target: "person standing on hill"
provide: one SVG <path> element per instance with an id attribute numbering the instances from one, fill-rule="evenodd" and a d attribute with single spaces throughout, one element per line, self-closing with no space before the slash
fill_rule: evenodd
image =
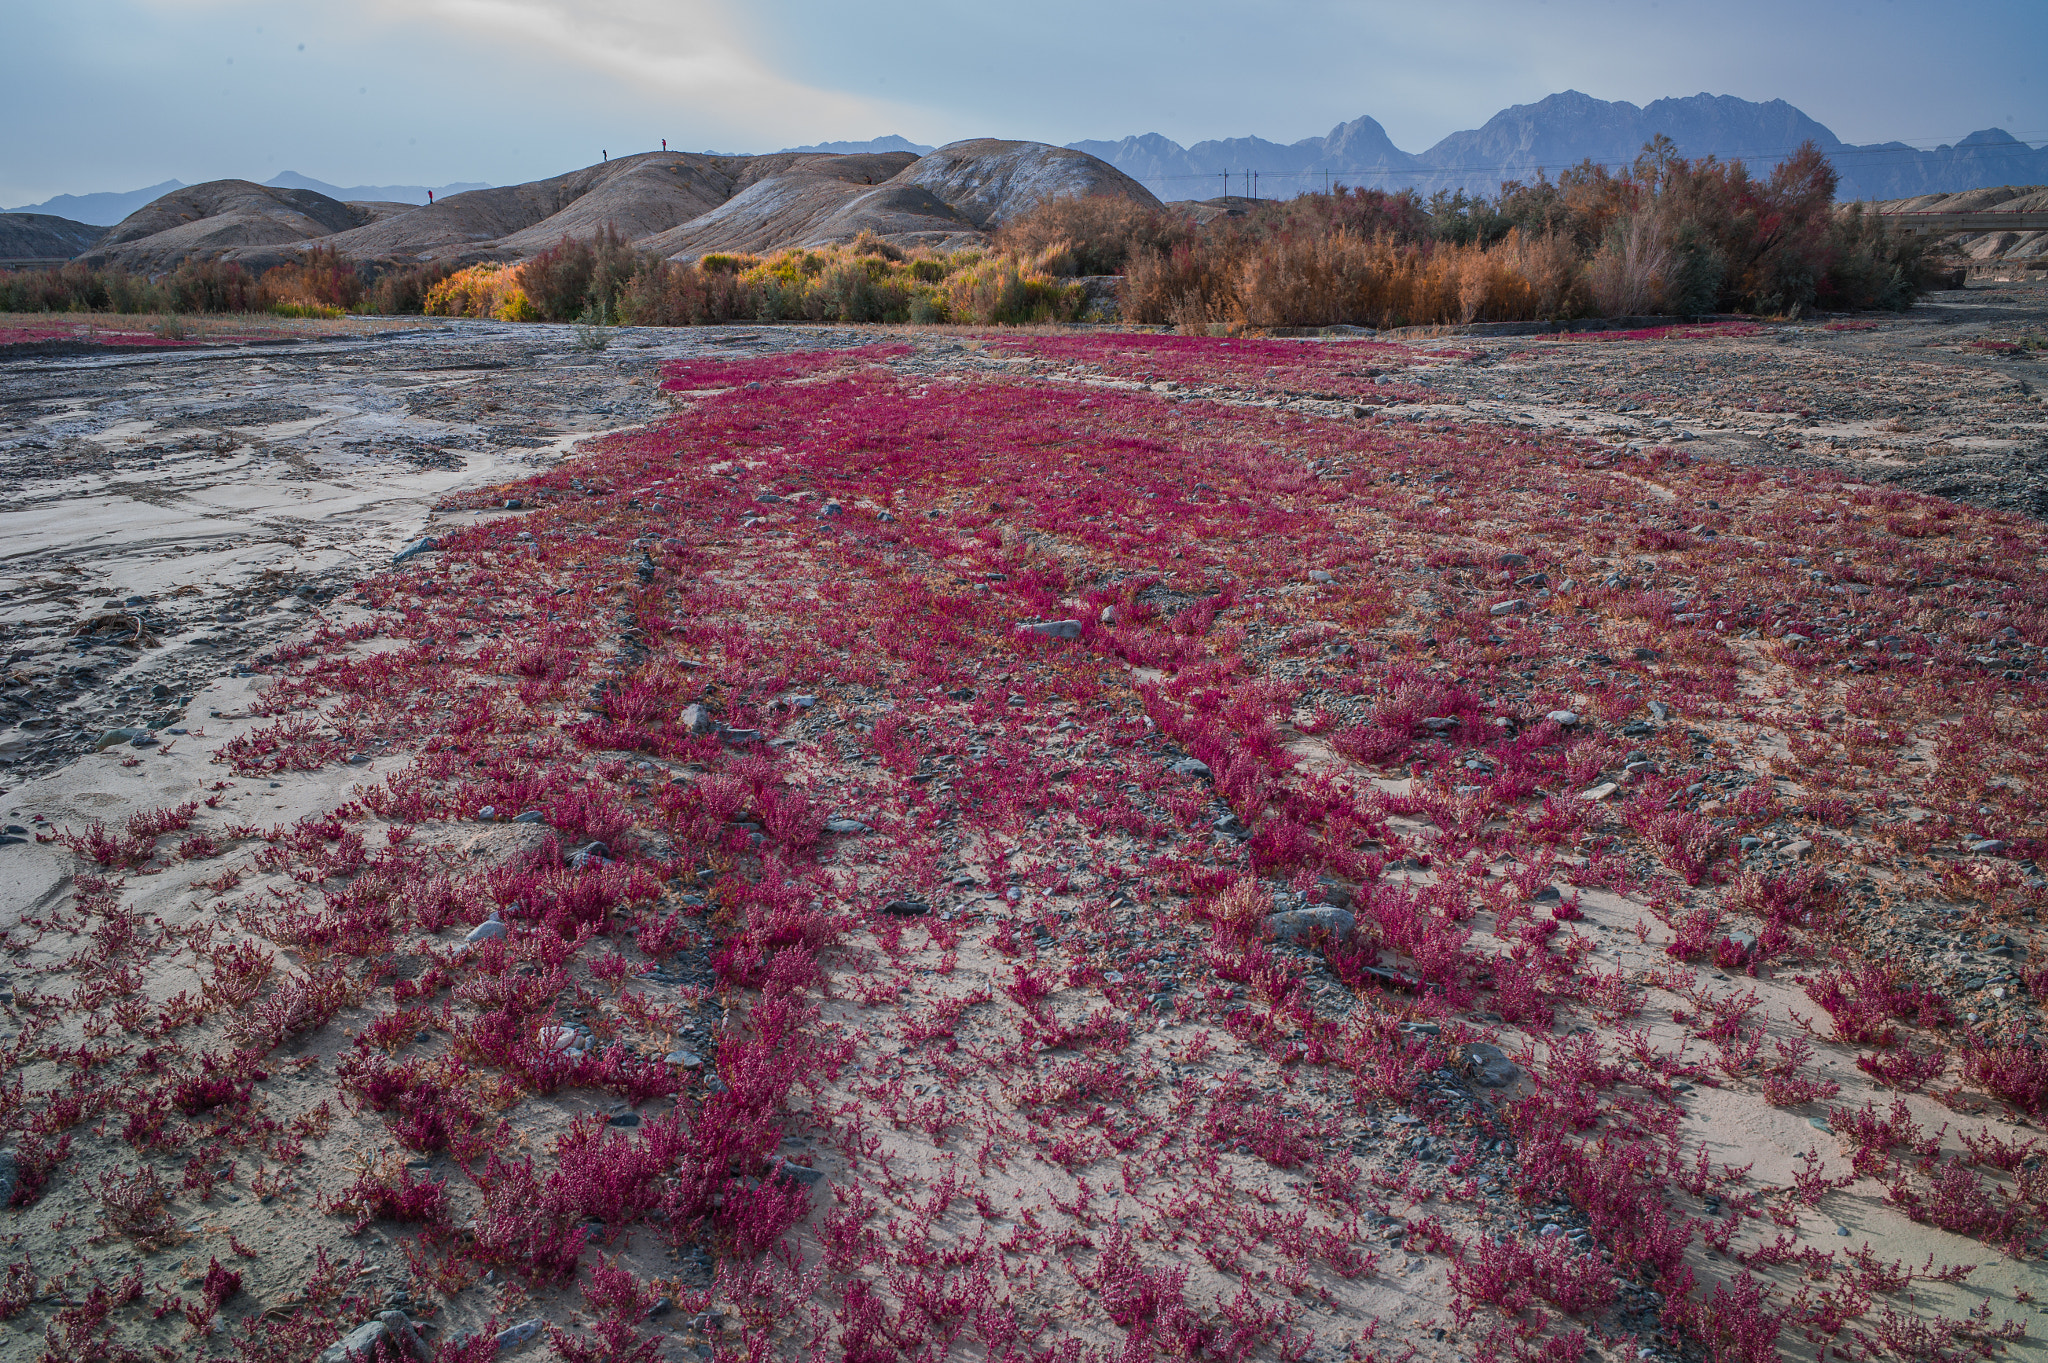
<path id="1" fill-rule="evenodd" d="M 667 151 L 667 145 L 665 137 L 661 142 L 662 149 L 664 153 Z"/>
<path id="2" fill-rule="evenodd" d="M 434 191 L 430 189 L 428 191 L 429 202 L 429 206 L 433 206 L 434 202 Z"/>

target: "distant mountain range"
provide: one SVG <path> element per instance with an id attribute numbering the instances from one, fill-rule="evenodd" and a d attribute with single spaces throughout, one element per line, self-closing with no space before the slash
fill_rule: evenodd
<path id="1" fill-rule="evenodd" d="M 1762 174 L 1809 138 L 1829 156 L 1840 176 L 1841 199 L 1894 199 L 1996 186 L 2048 184 L 2048 147 L 2036 149 L 1997 128 L 1975 132 L 1955 144 L 1920 150 L 1903 143 L 1851 145 L 1785 100 L 1761 102 L 1707 94 L 1657 100 L 1643 107 L 1567 91 L 1499 112 L 1478 129 L 1454 132 L 1419 154 L 1397 148 L 1379 123 L 1368 116 L 1338 125 L 1327 135 L 1282 144 L 1251 135 L 1184 146 L 1158 133 L 1067 144 L 1110 163 L 1166 201 L 1251 192 L 1250 175 L 1262 197 L 1287 197 L 1336 182 L 1380 188 L 1494 193 L 1503 181 L 1558 173 L 1588 159 L 1615 168 L 1627 165 L 1658 134 L 1670 136 L 1684 156 L 1740 159 Z M 170 180 L 132 192 L 65 195 L 10 211 L 42 214 L 109 227 L 183 184 Z M 288 170 L 265 182 L 271 187 L 309 189 L 340 201 L 426 203 L 428 187 L 413 185 L 339 187 Z M 930 154 L 933 148 L 893 134 L 865 141 L 836 141 L 783 149 L 783 154 Z M 490 186 L 466 182 L 433 187 L 438 198 Z"/>
<path id="2" fill-rule="evenodd" d="M 898 135 L 890 135 L 865 141 L 837 141 L 781 149 L 786 153 L 821 154 L 868 154 L 903 151 L 921 156 L 935 151 L 934 147 L 912 142 Z"/>
<path id="3" fill-rule="evenodd" d="M 94 226 L 111 227 L 165 194 L 187 186 L 175 179 L 129 192 L 105 192 L 82 195 L 59 195 L 40 204 L 22 206 L 6 211 L 47 214 Z M 374 186 L 338 187 L 288 170 L 263 183 L 273 187 L 308 189 L 343 202 L 394 202 L 426 204 L 428 186 Z M 468 190 L 491 187 L 483 182 L 464 182 L 432 187 L 436 196 L 443 197 Z"/>
<path id="4" fill-rule="evenodd" d="M 1109 141 L 1085 141 L 1068 144 L 1109 162 L 1169 201 L 1248 193 L 1245 174 L 1255 172 L 1261 197 L 1287 197 L 1337 181 L 1374 188 L 1495 192 L 1503 181 L 1556 173 L 1587 160 L 1617 168 L 1632 162 L 1646 141 L 1661 133 L 1672 138 L 1683 156 L 1743 160 L 1762 173 L 1810 138 L 1828 155 L 1839 174 L 1841 199 L 1889 199 L 1987 186 L 2048 183 L 2048 148 L 2035 149 L 1997 128 L 1974 133 L 1955 144 L 1924 151 L 1899 142 L 1854 146 L 1783 99 L 1761 103 L 1707 94 L 1655 101 L 1644 107 L 1568 91 L 1501 111 L 1476 130 L 1454 132 L 1420 154 L 1400 150 L 1370 116 L 1336 126 L 1328 135 L 1282 144 L 1254 136 L 1207 141 L 1186 148 L 1157 133 Z"/>

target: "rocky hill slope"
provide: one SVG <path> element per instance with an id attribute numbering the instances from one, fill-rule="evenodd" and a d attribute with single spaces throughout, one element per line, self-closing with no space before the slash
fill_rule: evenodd
<path id="1" fill-rule="evenodd" d="M 627 156 L 549 179 L 458 194 L 429 206 L 345 203 L 311 192 L 227 181 L 176 190 L 133 214 L 93 245 L 86 257 L 93 263 L 156 271 L 191 256 L 226 258 L 252 268 L 268 268 L 311 246 L 331 247 L 354 259 L 388 262 L 514 260 L 530 257 L 566 237 L 587 239 L 611 228 L 644 248 L 684 259 L 719 251 L 755 252 L 848 240 L 865 230 L 902 245 L 971 246 L 1009 217 L 1051 197 L 1111 194 L 1154 205 L 1158 200 L 1132 178 L 1086 153 L 1035 143 L 984 139 L 957 143 L 923 156 L 906 151 L 845 154 L 785 153 L 749 157 L 660 152 Z"/>
<path id="2" fill-rule="evenodd" d="M 0 213 L 0 261 L 42 261 L 67 259 L 88 248 L 103 233 L 100 227 L 51 215 L 31 213 Z"/>

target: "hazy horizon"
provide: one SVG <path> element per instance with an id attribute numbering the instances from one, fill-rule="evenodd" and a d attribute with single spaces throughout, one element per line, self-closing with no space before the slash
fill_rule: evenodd
<path id="1" fill-rule="evenodd" d="M 1368 114 L 1405 150 L 1418 151 L 1505 108 L 1569 88 L 1637 104 L 1703 92 L 1789 101 L 1849 142 L 1948 143 L 1993 126 L 2036 145 L 2048 139 L 2048 81 L 2028 68 L 2048 46 L 2048 8 L 1989 0 L 1963 32 L 1892 0 L 1834 5 L 1730 4 L 1706 20 L 1672 6 L 1585 0 L 1416 7 L 1369 3 L 1079 5 L 1055 0 L 1025 24 L 996 11 L 930 13 L 930 7 L 888 2 L 852 9 L 778 0 L 743 7 L 720 0 L 373 0 L 344 14 L 303 0 L 83 0 L 17 15 L 18 47 L 39 57 L 11 80 L 0 105 L 22 136 L 0 173 L 0 205 L 229 177 L 265 180 L 287 169 L 334 185 L 516 183 L 647 148 L 747 151 L 896 134 L 929 145 L 991 134 L 1057 143 L 1158 132 L 1182 144 L 1251 134 L 1286 143 Z"/>

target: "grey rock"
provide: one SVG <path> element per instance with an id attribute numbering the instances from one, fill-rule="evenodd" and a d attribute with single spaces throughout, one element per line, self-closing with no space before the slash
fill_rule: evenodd
<path id="1" fill-rule="evenodd" d="M 772 1162 L 772 1176 L 797 1183 L 804 1186 L 812 1186 L 823 1179 L 822 1171 L 789 1161 L 778 1156 Z"/>
<path id="2" fill-rule="evenodd" d="M 489 918 L 472 929 L 465 937 L 465 941 L 473 944 L 506 936 L 507 928 L 497 913 L 493 912 Z"/>
<path id="3" fill-rule="evenodd" d="M 1207 779 L 1212 776 L 1211 769 L 1198 759 L 1184 758 L 1172 764 L 1170 770 L 1175 774 Z"/>
<path id="4" fill-rule="evenodd" d="M 1814 849 L 1811 840 L 1797 839 L 1784 846 L 1781 850 L 1782 855 L 1795 860 L 1803 859 Z"/>
<path id="5" fill-rule="evenodd" d="M 152 734 L 144 733 L 136 736 L 130 740 L 130 746 L 137 748 L 143 748 L 157 745 L 160 741 Z"/>
<path id="6" fill-rule="evenodd" d="M 440 541 L 433 537 L 427 537 L 406 546 L 395 554 L 392 559 L 393 566 L 398 566 L 413 558 L 440 549 Z"/>
<path id="7" fill-rule="evenodd" d="M 1341 938 L 1352 932 L 1356 924 L 1355 916 L 1346 910 L 1328 906 L 1320 906 L 1271 914 L 1266 921 L 1268 929 L 1280 940 L 1298 943 L 1307 941 L 1319 932 Z"/>
<path id="8" fill-rule="evenodd" d="M 1540 571 L 1520 577 L 1514 580 L 1514 586 L 1522 588 L 1534 588 L 1545 587 L 1549 585 L 1548 574 Z"/>
<path id="9" fill-rule="evenodd" d="M 1575 712 L 1568 710 L 1561 709 L 1548 712 L 1546 716 L 1547 719 L 1564 727 L 1571 727 L 1577 725 L 1580 721 L 1580 716 Z"/>
<path id="10" fill-rule="evenodd" d="M 922 901 L 906 899 L 897 899 L 885 902 L 881 907 L 883 912 L 898 916 L 917 916 L 930 912 L 930 906 Z"/>
<path id="11" fill-rule="evenodd" d="M 685 1068 L 699 1068 L 703 1063 L 701 1056 L 686 1050 L 675 1050 L 664 1057 L 664 1063 L 675 1065 Z"/>
<path id="12" fill-rule="evenodd" d="M 1017 625 L 1018 632 L 1065 640 L 1078 640 L 1082 633 L 1082 622 L 1076 619 L 1063 619 L 1059 620 L 1025 621 Z"/>
<path id="13" fill-rule="evenodd" d="M 130 728 L 118 728 L 104 732 L 96 741 L 95 750 L 102 751 L 118 744 L 131 742 L 135 739 L 144 736 L 144 731 Z"/>
<path id="14" fill-rule="evenodd" d="M 543 812 L 536 810 L 528 810 L 514 817 L 511 821 L 516 824 L 539 824 L 545 822 Z"/>
<path id="15" fill-rule="evenodd" d="M 501 1352 L 525 1344 L 539 1335 L 543 1327 L 543 1322 L 536 1318 L 514 1324 L 498 1332 L 495 1340 L 497 1349 Z"/>
<path id="16" fill-rule="evenodd" d="M 1486 1088 L 1505 1088 L 1511 1086 L 1519 1075 L 1519 1069 L 1499 1047 L 1484 1043 L 1471 1043 L 1466 1048 L 1466 1061 L 1468 1069 L 1477 1085 Z"/>
<path id="17" fill-rule="evenodd" d="M 1671 709 L 1664 701 L 1652 700 L 1647 704 L 1654 721 L 1661 723 L 1667 721 L 1672 713 Z"/>
<path id="18" fill-rule="evenodd" d="M 678 722 L 689 732 L 695 735 L 704 735 L 709 733 L 715 728 L 715 721 L 706 707 L 696 702 L 683 707 L 678 716 Z"/>
<path id="19" fill-rule="evenodd" d="M 317 1355 L 317 1363 L 374 1363 L 378 1356 L 380 1344 L 388 1344 L 422 1363 L 428 1363 L 433 1353 L 421 1338 L 410 1320 L 402 1311 L 382 1312 L 379 1317 L 362 1323 Z"/>
<path id="20" fill-rule="evenodd" d="M 1460 720 L 1454 716 L 1423 717 L 1418 723 L 1420 727 L 1435 733 L 1447 732 L 1458 727 Z"/>
<path id="21" fill-rule="evenodd" d="M 1756 950 L 1759 943 L 1758 935 L 1745 929 L 1735 929 L 1724 934 L 1724 940 L 1736 948 L 1742 961 L 1748 961 Z"/>
<path id="22" fill-rule="evenodd" d="M 1327 584 L 1334 581 L 1333 575 L 1326 570 L 1311 570 L 1308 575 L 1310 581 L 1319 584 Z"/>
<path id="23" fill-rule="evenodd" d="M 1499 566 L 1505 568 L 1524 567 L 1529 565 L 1531 561 L 1529 556 L 1518 553 L 1508 552 L 1500 555 L 1498 560 Z"/>
<path id="24" fill-rule="evenodd" d="M 837 835 L 854 835 L 867 833 L 873 831 L 869 825 L 858 819 L 847 817 L 835 817 L 825 821 L 823 828 L 825 832 Z"/>
<path id="25" fill-rule="evenodd" d="M 1545 886 L 1535 892 L 1531 897 L 1532 902 L 1540 904 L 1556 904 L 1561 902 L 1562 896 L 1561 891 L 1555 886 Z"/>
<path id="26" fill-rule="evenodd" d="M 1489 614 L 1496 617 L 1514 614 L 1526 613 L 1528 607 L 1527 602 L 1520 599 L 1512 599 L 1497 603 L 1489 608 Z"/>
<path id="27" fill-rule="evenodd" d="M 1987 855 L 1994 855 L 2002 853 L 2006 850 L 2007 844 L 2005 840 L 1997 839 L 1984 839 L 1967 844 L 1967 850 L 1974 854 Z"/>
<path id="28" fill-rule="evenodd" d="M 0 1210 L 10 1206 L 19 1187 L 20 1173 L 18 1160 L 14 1150 L 0 1150 Z"/>
<path id="29" fill-rule="evenodd" d="M 733 745 L 743 745 L 759 742 L 762 732 L 757 728 L 731 728 L 720 724 L 717 729 L 717 735 L 720 742 Z"/>
<path id="30" fill-rule="evenodd" d="M 817 514 L 820 519 L 832 518 L 844 515 L 844 507 L 838 501 L 827 501 L 820 508 Z"/>

